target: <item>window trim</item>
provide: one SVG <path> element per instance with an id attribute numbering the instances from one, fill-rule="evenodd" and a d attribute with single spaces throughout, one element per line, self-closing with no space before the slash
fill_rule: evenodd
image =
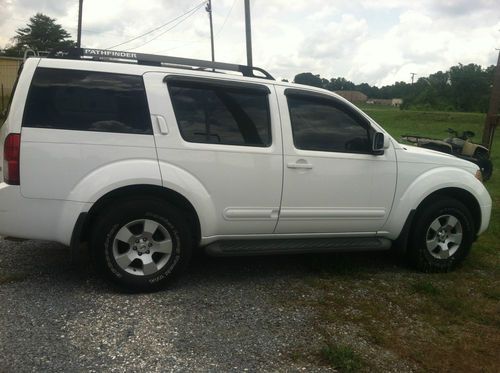
<path id="1" fill-rule="evenodd" d="M 172 74 L 166 76 L 163 80 L 166 85 L 172 107 L 179 132 L 183 140 L 191 144 L 226 146 L 230 146 L 267 149 L 273 146 L 274 137 L 271 110 L 271 105 L 269 97 L 271 92 L 268 86 L 258 84 L 243 82 L 190 76 L 176 75 Z M 208 142 L 194 141 L 187 139 L 184 134 L 179 123 L 174 105 L 171 91 L 171 87 L 175 87 L 176 82 L 185 83 L 187 88 L 209 89 L 218 88 L 228 89 L 234 92 L 255 92 L 264 93 L 266 97 L 266 104 L 268 124 L 269 142 L 262 145 L 250 144 L 235 144 Z"/>
<path id="2" fill-rule="evenodd" d="M 173 74 L 168 74 L 170 75 L 165 76 L 163 80 L 167 85 L 171 82 L 180 82 L 197 84 L 215 87 L 223 87 L 235 89 L 241 88 L 243 90 L 250 90 L 261 91 L 269 94 L 272 92 L 268 86 L 256 83 L 252 83 L 219 79 L 208 78 L 195 76 L 189 76 Z"/>
<path id="3" fill-rule="evenodd" d="M 337 98 L 322 93 L 293 88 L 288 88 L 283 92 L 287 98 L 287 104 L 290 121 L 290 126 L 292 134 L 292 138 L 295 149 L 299 150 L 321 152 L 336 153 L 359 154 L 366 154 L 371 155 L 374 153 L 369 149 L 366 151 L 331 150 L 317 149 L 305 149 L 297 146 L 295 137 L 294 135 L 292 114 L 289 102 L 289 97 L 303 98 L 309 100 L 324 103 L 328 103 L 335 108 L 341 111 L 352 119 L 366 130 L 369 144 L 371 144 L 374 132 L 376 132 L 371 125 L 369 121 L 355 110 Z"/>

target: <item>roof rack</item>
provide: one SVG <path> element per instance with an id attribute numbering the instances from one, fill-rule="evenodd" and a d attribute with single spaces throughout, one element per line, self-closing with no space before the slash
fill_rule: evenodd
<path id="1" fill-rule="evenodd" d="M 75 48 L 64 51 L 53 51 L 46 57 L 54 58 L 93 60 L 112 62 L 118 62 L 135 63 L 140 65 L 165 66 L 195 69 L 203 69 L 218 70 L 240 72 L 242 76 L 275 80 L 268 72 L 261 68 L 242 65 L 194 59 L 159 55 L 110 50 L 83 48 Z"/>

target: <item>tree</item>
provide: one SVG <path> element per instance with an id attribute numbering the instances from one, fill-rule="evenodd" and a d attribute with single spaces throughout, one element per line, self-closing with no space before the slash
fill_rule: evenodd
<path id="1" fill-rule="evenodd" d="M 50 51 L 56 49 L 65 49 L 73 47 L 77 44 L 71 39 L 71 35 L 58 24 L 55 22 L 56 20 L 38 12 L 36 15 L 32 16 L 25 28 L 20 28 L 16 30 L 16 35 L 12 38 L 14 45 L 5 49 L 5 54 L 9 56 L 23 56 L 24 50 L 28 47 L 37 51 Z"/>
<path id="2" fill-rule="evenodd" d="M 349 81 L 342 77 L 337 77 L 339 78 L 331 78 L 329 82 L 326 84 L 325 88 L 332 91 L 349 90 L 354 90 L 355 88 L 355 84 L 350 81 Z"/>
<path id="3" fill-rule="evenodd" d="M 356 84 L 342 77 L 332 78 L 328 80 L 309 72 L 297 74 L 293 82 L 327 89 L 331 91 L 354 90 L 362 92 L 370 98 L 390 99 L 395 98 L 403 98 L 402 109 L 427 109 L 447 111 L 487 112 L 495 68 L 493 65 L 485 68 L 475 64 L 461 65 L 451 66 L 447 71 L 439 71 L 426 77 L 420 77 L 413 85 L 402 81 L 381 87 L 372 86 L 367 83 Z"/>
<path id="4" fill-rule="evenodd" d="M 321 78 L 320 75 L 313 75 L 312 73 L 308 72 L 306 73 L 301 73 L 295 76 L 294 81 L 295 83 L 308 85 L 316 87 L 322 88 L 324 83 L 326 82 L 326 80 Z"/>
<path id="5" fill-rule="evenodd" d="M 450 82 L 453 93 L 453 102 L 456 109 L 463 111 L 487 111 L 489 93 L 492 82 L 488 76 L 487 70 L 483 70 L 480 65 L 472 64 L 464 65 L 460 64 L 456 66 L 451 67 L 449 71 Z"/>

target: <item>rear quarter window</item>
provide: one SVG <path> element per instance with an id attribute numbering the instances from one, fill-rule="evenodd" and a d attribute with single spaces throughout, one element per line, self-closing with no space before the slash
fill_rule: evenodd
<path id="1" fill-rule="evenodd" d="M 71 130 L 141 134 L 152 134 L 151 121 L 142 77 L 129 75 L 88 71 L 45 68 L 38 68 L 34 75 L 28 95 L 23 120 L 23 127 L 47 128 Z"/>

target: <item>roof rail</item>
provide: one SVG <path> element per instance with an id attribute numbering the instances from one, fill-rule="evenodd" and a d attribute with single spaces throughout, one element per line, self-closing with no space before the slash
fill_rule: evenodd
<path id="1" fill-rule="evenodd" d="M 37 52 L 30 48 L 26 48 L 24 51 L 23 60 L 23 62 L 25 62 L 27 58 L 32 57 L 37 57 Z"/>
<path id="2" fill-rule="evenodd" d="M 112 62 L 121 62 L 136 63 L 140 65 L 165 66 L 177 67 L 195 69 L 205 69 L 231 71 L 238 72 L 247 77 L 262 78 L 264 79 L 275 80 L 268 72 L 261 68 L 242 65 L 186 58 L 129 52 L 123 51 L 83 48 L 75 48 L 64 51 L 53 51 L 46 57 L 54 58 L 93 60 Z"/>

